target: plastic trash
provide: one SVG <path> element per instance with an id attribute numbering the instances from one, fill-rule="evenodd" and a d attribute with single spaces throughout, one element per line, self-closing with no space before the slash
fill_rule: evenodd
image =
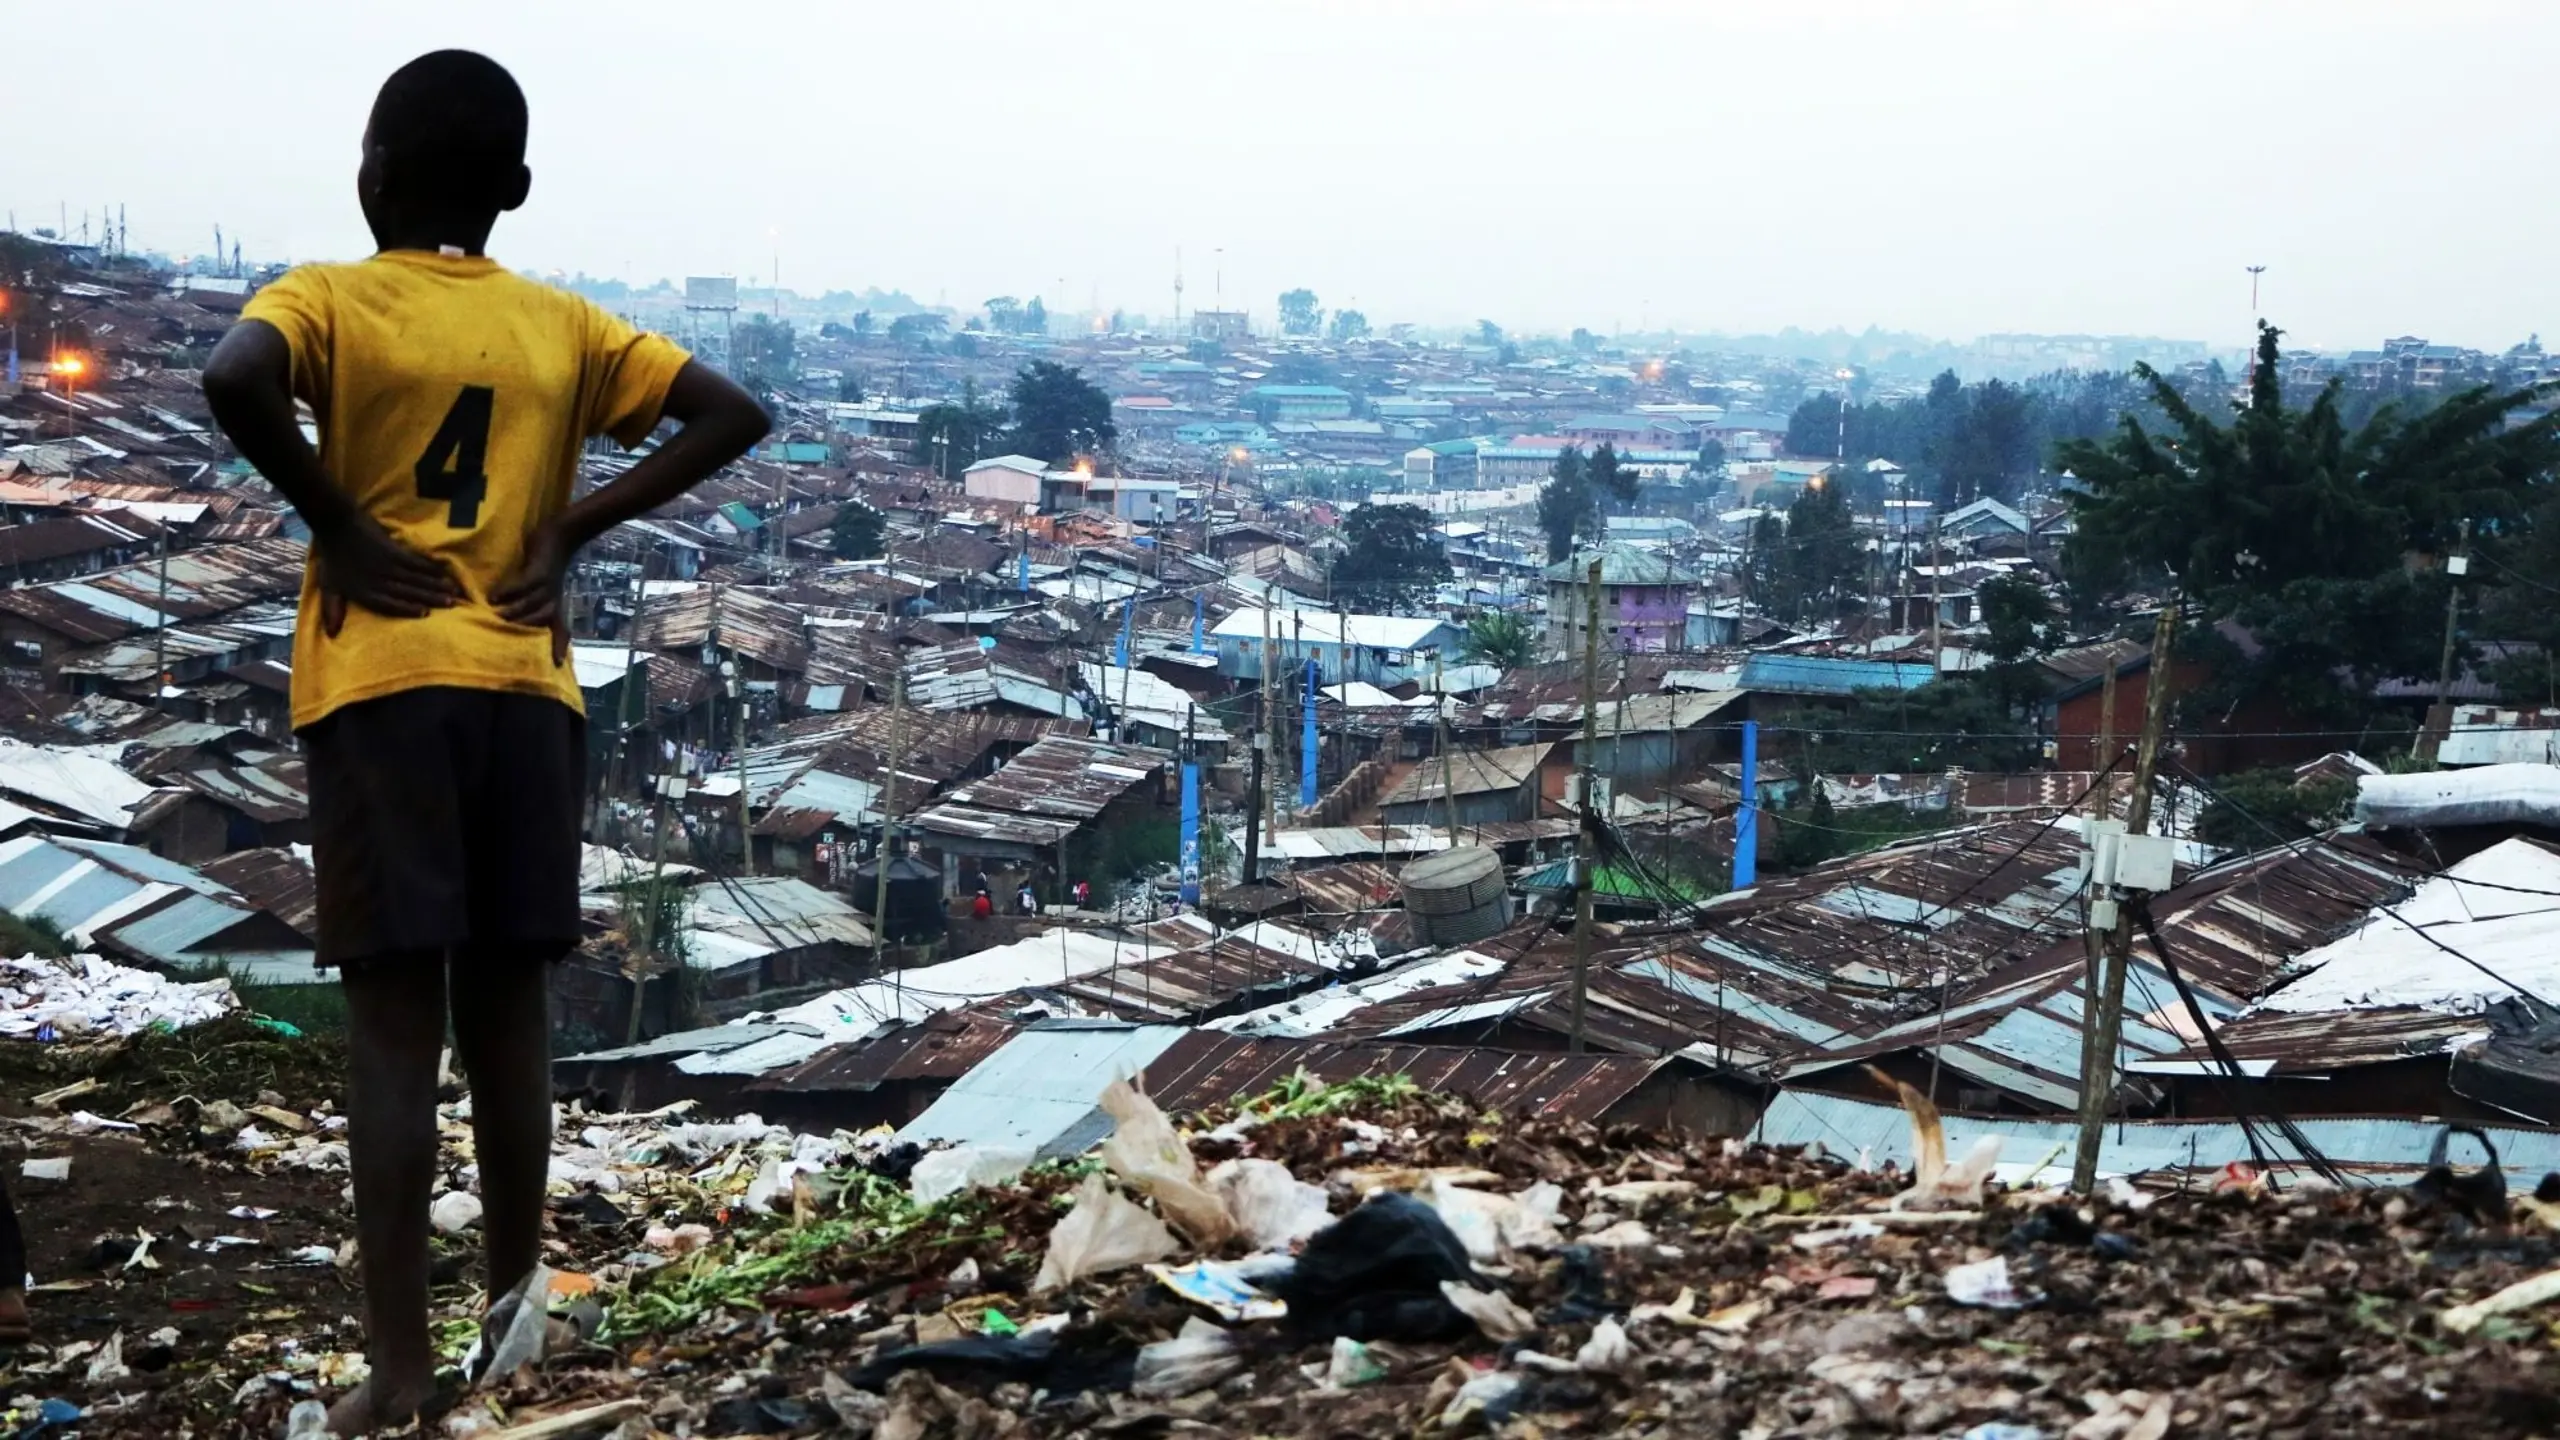
<path id="1" fill-rule="evenodd" d="M 2439 1325 L 2456 1334 L 2467 1334 L 2492 1317 L 2538 1306 L 2560 1297 L 2560 1270 L 2554 1270 L 2517 1282 L 2479 1301 L 2449 1308 L 2439 1316 Z"/>
<path id="2" fill-rule="evenodd" d="M 1948 1165 L 1942 1115 L 1932 1101 L 1915 1088 L 1870 1065 L 1869 1074 L 1895 1088 L 1913 1126 L 1914 1182 L 1910 1189 L 1892 1198 L 1890 1208 L 1897 1210 L 1979 1209 L 1983 1202 L 1983 1188 L 1997 1164 L 2002 1144 L 1996 1134 L 1979 1137 L 1963 1159 L 1952 1166 Z"/>
<path id="3" fill-rule="evenodd" d="M 130 1378 L 131 1373 L 123 1358 L 123 1331 L 117 1330 L 89 1359 L 84 1375 L 85 1382 L 94 1385 L 108 1384 Z"/>
<path id="4" fill-rule="evenodd" d="M 1962 1440 L 2048 1440 L 2047 1432 L 2037 1426 L 1999 1422 L 1988 1422 L 1972 1427 L 1963 1433 Z"/>
<path id="5" fill-rule="evenodd" d="M 541 1361 L 547 1332 L 546 1300 L 552 1285 L 552 1272 L 538 1263 L 531 1271 L 494 1304 L 460 1367 L 467 1381 L 477 1386 L 503 1380 L 523 1366 Z"/>
<path id="6" fill-rule="evenodd" d="M 72 1157 L 64 1156 L 40 1159 L 27 1159 L 22 1163 L 21 1172 L 23 1178 L 33 1180 L 62 1181 L 69 1180 Z"/>
<path id="7" fill-rule="evenodd" d="M 430 1207 L 429 1216 L 432 1225 L 444 1234 L 457 1234 L 479 1222 L 483 1212 L 482 1203 L 478 1197 L 467 1192 L 451 1191 L 439 1197 Z"/>
<path id="8" fill-rule="evenodd" d="M 929 1152 L 917 1159 L 909 1173 L 910 1192 L 917 1205 L 929 1205 L 966 1189 L 1000 1184 L 1017 1176 L 1036 1160 L 1036 1152 L 1025 1147 L 966 1146 Z"/>
<path id="9" fill-rule="evenodd" d="M 1590 1246 L 1574 1245 L 1559 1250 L 1560 1267 L 1557 1278 L 1563 1295 L 1544 1317 L 1552 1322 L 1572 1322 L 1594 1320 L 1606 1314 L 1613 1308 L 1608 1296 L 1605 1271 L 1596 1252 Z"/>
<path id="10" fill-rule="evenodd" d="M 1169 1258 L 1179 1246 L 1164 1222 L 1111 1189 L 1101 1175 L 1089 1175 L 1078 1189 L 1072 1211 L 1054 1228 L 1033 1291 L 1042 1294 L 1094 1274 Z"/>
<path id="11" fill-rule="evenodd" d="M 882 1397 L 856 1388 L 830 1370 L 821 1375 L 821 1395 L 835 1415 L 839 1423 L 854 1440 L 865 1440 L 874 1433 L 888 1412 L 888 1402 Z"/>
<path id="12" fill-rule="evenodd" d="M 1266 1283 L 1288 1306 L 1290 1329 L 1307 1338 L 1422 1341 L 1462 1337 L 1474 1326 L 1442 1293 L 1443 1282 L 1472 1286 L 1480 1283 L 1463 1245 L 1435 1209 L 1403 1194 L 1385 1193 L 1375 1196 L 1308 1240 L 1293 1270 Z"/>
<path id="13" fill-rule="evenodd" d="M 1164 1217 L 1198 1249 L 1213 1249 L 1235 1233 L 1235 1223 L 1221 1197 L 1204 1183 L 1197 1165 L 1182 1138 L 1155 1103 L 1124 1080 L 1116 1080 L 1103 1090 L 1098 1105 L 1114 1122 L 1114 1132 L 1100 1147 L 1106 1168 L 1155 1202 Z"/>
<path id="14" fill-rule="evenodd" d="M 1370 1383 L 1383 1378 L 1387 1373 L 1387 1368 L 1369 1349 L 1365 1343 L 1345 1337 L 1335 1337 L 1324 1376 L 1324 1383 L 1328 1388 L 1342 1389 Z"/>
<path id="15" fill-rule="evenodd" d="M 1434 1177 L 1424 1197 L 1461 1243 L 1472 1260 L 1489 1264 L 1499 1262 L 1502 1256 L 1502 1235 L 1506 1216 L 1515 1207 L 1511 1198 L 1449 1184 L 1444 1177 Z"/>
<path id="16" fill-rule="evenodd" d="M 1521 1376 L 1506 1372 L 1496 1372 L 1475 1376 L 1461 1385 L 1440 1417 L 1440 1424 L 1445 1428 L 1458 1428 L 1481 1415 L 1488 1417 L 1507 1409 L 1521 1387 Z"/>
<path id="17" fill-rule="evenodd" d="M 1157 1281 L 1184 1299 L 1208 1309 L 1230 1323 L 1237 1323 L 1278 1318 L 1286 1314 L 1287 1306 L 1246 1279 L 1241 1267 L 1207 1259 L 1178 1267 L 1151 1264 L 1147 1268 Z"/>
<path id="18" fill-rule="evenodd" d="M 1479 1289 L 1445 1281 L 1439 1286 L 1445 1298 L 1471 1321 L 1487 1338 L 1499 1343 L 1507 1343 L 1531 1333 L 1537 1326 L 1534 1317 L 1502 1291 Z"/>
<path id="19" fill-rule="evenodd" d="M 1233 1337 L 1221 1330 L 1204 1334 L 1195 1332 L 1142 1347 L 1137 1353 L 1131 1391 L 1142 1399 L 1172 1399 L 1208 1388 L 1242 1369 L 1244 1363 Z"/>
<path id="20" fill-rule="evenodd" d="M 1635 1356 L 1633 1346 L 1623 1327 L 1615 1319 L 1603 1319 L 1596 1324 L 1591 1335 L 1574 1357 L 1577 1366 L 1587 1372 L 1597 1374 L 1621 1374 L 1632 1368 Z"/>
<path id="21" fill-rule="evenodd" d="M 1020 1327 L 1000 1309 L 989 1307 L 982 1314 L 979 1333 L 994 1336 L 1016 1335 L 1020 1333 Z"/>
<path id="22" fill-rule="evenodd" d="M 904 1371 L 919 1369 L 966 1377 L 974 1383 L 1017 1381 L 1061 1395 L 1093 1390 L 1116 1392 L 1131 1388 L 1137 1350 L 1095 1326 L 1079 1332 L 1034 1327 L 1017 1336 L 972 1336 L 934 1344 L 904 1347 L 883 1353 L 846 1378 L 854 1388 L 878 1393 Z"/>
<path id="23" fill-rule="evenodd" d="M 1209 1186 L 1223 1204 L 1237 1232 L 1257 1249 L 1280 1250 L 1305 1239 L 1332 1222 L 1327 1194 L 1324 1188 L 1298 1181 L 1285 1166 L 1266 1159 L 1232 1159 L 1215 1166 L 1206 1177 Z"/>
<path id="24" fill-rule="evenodd" d="M 327 1440 L 327 1407 L 317 1400 L 305 1400 L 297 1403 L 289 1413 L 284 1440 Z"/>
<path id="25" fill-rule="evenodd" d="M 1950 1298 L 1960 1304 L 1993 1309 L 2019 1309 L 2029 1304 L 2029 1297 L 2013 1284 L 2005 1257 L 1996 1256 L 1989 1259 L 1953 1267 L 1945 1275 L 1945 1285 Z"/>

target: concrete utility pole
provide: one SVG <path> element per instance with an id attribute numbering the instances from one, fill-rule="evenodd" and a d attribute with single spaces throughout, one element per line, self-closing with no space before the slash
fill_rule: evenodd
<path id="1" fill-rule="evenodd" d="M 170 677 L 166 655 L 167 637 L 170 623 L 167 607 L 168 586 L 169 520 L 164 517 L 159 523 L 157 566 L 157 623 L 155 627 L 152 707 L 155 711 L 163 707 L 170 682 Z"/>
<path id="2" fill-rule="evenodd" d="M 1929 531 L 1930 604 L 1929 627 L 1929 640 L 1933 678 L 1941 673 L 1942 655 L 1941 645 L 1939 536 L 1938 519 L 1933 507 Z"/>
<path id="3" fill-rule="evenodd" d="M 2461 520 L 2456 549 L 2446 559 L 2445 569 L 2448 579 L 2448 596 L 2436 702 L 2438 706 L 2449 706 L 2461 596 L 2460 582 L 2467 575 L 2469 558 L 2467 552 L 2471 528 L 2470 519 Z"/>
<path id="4" fill-rule="evenodd" d="M 1570 1050 L 1578 1055 L 1586 1050 L 1587 985 L 1593 925 L 1593 899 L 1600 828 L 1596 804 L 1596 704 L 1598 643 L 1601 627 L 1602 560 L 1594 558 L 1586 573 L 1585 620 L 1582 690 L 1583 722 L 1579 834 L 1575 866 L 1576 912 L 1570 1026 Z"/>
<path id="5" fill-rule="evenodd" d="M 1440 655 L 1434 652 L 1434 692 L 1436 743 L 1441 762 L 1441 773 L 1447 814 L 1448 840 L 1450 847 L 1455 848 L 1458 842 L 1458 807 L 1453 777 L 1453 764 L 1446 720 L 1445 672 Z M 1384 819 L 1381 805 L 1382 852 L 1384 848 Z"/>
<path id="6" fill-rule="evenodd" d="M 1263 634 L 1260 700 L 1262 706 L 1264 763 L 1276 765 L 1278 757 L 1279 714 L 1273 691 L 1277 666 L 1273 650 L 1272 613 L 1267 594 L 1261 612 Z M 1276 787 L 1266 783 L 1262 787 L 1262 820 L 1266 845 L 1277 846 L 1277 820 Z"/>
<path id="7" fill-rule="evenodd" d="M 755 874 L 751 827 L 751 799 L 748 785 L 747 734 L 748 689 L 745 675 L 733 653 L 727 667 L 730 671 L 733 706 L 733 738 L 739 787 L 738 811 L 742 845 L 740 871 L 741 877 L 752 878 Z"/>
<path id="8" fill-rule="evenodd" d="M 2084 1052 L 2072 1187 L 2082 1194 L 2093 1193 L 2107 1113 L 2115 1091 L 2115 1063 L 2120 1046 L 2133 919 L 2119 907 L 2107 932 L 2100 992 L 2087 1002 L 2095 1006 Z M 2175 597 L 2162 606 L 2155 628 L 2146 678 L 2144 720 L 2137 748 L 2133 790 L 2125 828 L 2128 836 L 2146 835 L 2153 798 L 2153 784 L 2171 687 L 2170 653 L 2178 621 Z"/>

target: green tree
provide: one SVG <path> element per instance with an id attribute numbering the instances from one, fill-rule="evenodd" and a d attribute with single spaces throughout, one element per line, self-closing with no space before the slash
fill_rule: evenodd
<path id="1" fill-rule="evenodd" d="M 857 337 L 866 337 L 873 331 L 875 321 L 871 311 L 866 309 L 857 312 L 852 319 L 852 329 Z"/>
<path id="2" fill-rule="evenodd" d="M 974 381 L 967 381 L 959 400 L 928 406 L 918 415 L 918 453 L 944 480 L 957 480 L 969 466 L 989 455 L 1000 440 L 1005 421 L 1004 411 L 980 395 Z"/>
<path id="3" fill-rule="evenodd" d="M 946 317 L 936 312 L 915 312 L 894 318 L 888 328 L 888 338 L 901 346 L 929 350 L 933 343 L 948 332 L 949 323 Z"/>
<path id="4" fill-rule="evenodd" d="M 1721 440 L 1710 436 L 1702 439 L 1697 456 L 1692 465 L 1692 474 L 1713 476 L 1721 473 L 1727 461 L 1726 447 Z"/>
<path id="5" fill-rule="evenodd" d="M 863 381 L 858 373 L 848 371 L 839 375 L 836 384 L 836 398 L 840 403 L 859 404 L 865 397 Z"/>
<path id="6" fill-rule="evenodd" d="M 1404 504 L 1369 504 L 1349 513 L 1342 528 L 1347 547 L 1332 567 L 1331 590 L 1342 602 L 1368 613 L 1386 613 L 1419 607 L 1449 578 L 1450 569 L 1433 518 L 1422 507 Z"/>
<path id="7" fill-rule="evenodd" d="M 1081 453 L 1105 452 L 1117 437 L 1109 396 L 1073 367 L 1039 359 L 1018 371 L 1009 390 L 1014 422 L 1014 445 L 1021 453 L 1053 463 L 1065 463 Z"/>
<path id="8" fill-rule="evenodd" d="M 1311 336 L 1320 333 L 1322 313 L 1316 293 L 1301 286 L 1282 293 L 1277 299 L 1283 333 L 1291 335 Z"/>
<path id="9" fill-rule="evenodd" d="M 1502 327 L 1489 319 L 1480 319 L 1477 323 L 1477 343 L 1482 346 L 1497 347 L 1504 343 L 1504 332 Z"/>
<path id="10" fill-rule="evenodd" d="M 1537 636 L 1529 623 L 1516 613 L 1484 610 L 1469 619 L 1461 652 L 1467 660 L 1509 670 L 1528 665 L 1537 658 Z"/>
<path id="11" fill-rule="evenodd" d="M 1021 327 L 1022 304 L 1015 296 L 1005 295 L 990 298 L 983 302 L 988 330 L 999 333 L 1013 333 Z"/>
<path id="12" fill-rule="evenodd" d="M 1604 442 L 1590 455 L 1584 467 L 1584 482 L 1596 502 L 1608 510 L 1623 510 L 1635 504 L 1639 489 L 1639 476 L 1633 469 L 1622 464 L 1612 444 Z"/>
<path id="13" fill-rule="evenodd" d="M 1977 610 L 1987 630 L 1985 649 L 1993 663 L 1987 677 L 2006 705 L 2021 706 L 2037 691 L 2028 660 L 2051 650 L 2060 639 L 2051 600 L 2043 586 L 2029 576 L 2012 572 L 1984 583 L 1976 593 Z"/>
<path id="14" fill-rule="evenodd" d="M 874 559 L 883 554 L 886 526 L 882 513 L 857 498 L 845 502 L 836 513 L 832 525 L 832 545 L 835 556 L 842 560 Z"/>
<path id="15" fill-rule="evenodd" d="M 1045 302 L 1041 297 L 1034 296 L 1024 306 L 1020 316 L 1018 333 L 1043 336 L 1049 333 L 1049 317 Z"/>
<path id="16" fill-rule="evenodd" d="M 1597 336 L 1587 328 L 1577 327 L 1570 333 L 1569 346 L 1574 353 L 1586 355 L 1595 354 L 1599 348 L 1599 341 Z"/>
<path id="17" fill-rule="evenodd" d="M 1831 774 L 1910 773 L 1958 768 L 1995 773 L 2017 773 L 2042 762 L 2042 740 L 2010 714 L 1989 686 L 1970 676 L 1941 678 L 1904 691 L 1877 689 L 1857 691 L 1844 713 L 1809 708 L 1791 713 L 1783 724 L 1803 737 L 1808 770 Z"/>
<path id="18" fill-rule="evenodd" d="M 1370 324 L 1364 313 L 1354 308 L 1335 311 L 1328 328 L 1329 338 L 1336 342 L 1345 342 L 1367 337 L 1371 332 Z"/>
<path id="19" fill-rule="evenodd" d="M 798 372 L 796 338 L 791 323 L 756 314 L 737 326 L 732 344 L 732 366 L 744 388 L 763 394 L 778 389 L 796 378 Z"/>
<path id="20" fill-rule="evenodd" d="M 2299 780 L 2290 768 L 2276 767 L 2221 777 L 2196 822 L 2195 836 L 2205 843 L 2226 848 L 2257 849 L 2322 832 L 2346 821 L 2359 788 L 2351 778 L 2327 777 Z"/>
<path id="21" fill-rule="evenodd" d="M 2208 646 L 2213 622 L 2236 621 L 2260 642 L 2255 656 L 2226 653 L 2215 663 L 2208 701 L 2218 708 L 2268 693 L 2306 717 L 2350 725 L 2367 717 L 2372 686 L 2381 679 L 2432 675 L 2447 583 L 2432 559 L 2449 551 L 2464 520 L 2515 543 L 2528 538 L 2541 488 L 2560 461 L 2560 413 L 2538 410 L 2560 387 L 2468 389 L 2419 414 L 2388 405 L 2350 432 L 2334 380 L 2303 410 L 2285 407 L 2278 330 L 2262 322 L 2247 404 L 2218 420 L 2147 366 L 2137 368 L 2160 419 L 2157 429 L 2129 412 L 2109 439 L 2068 441 L 2056 451 L 2083 487 L 2069 496 L 2075 526 L 2064 557 L 2076 585 L 2103 591 L 2155 585 L 2198 612 L 2189 643 Z"/>
<path id="22" fill-rule="evenodd" d="M 1598 504 L 1586 476 L 1586 459 L 1578 447 L 1567 446 L 1556 459 L 1549 479 L 1538 493 L 1536 520 L 1545 537 L 1549 564 L 1562 562 L 1572 557 L 1578 544 L 1593 537 L 1601 527 Z"/>
<path id="23" fill-rule="evenodd" d="M 1843 487 L 1816 482 L 1801 491 L 1787 512 L 1783 554 L 1773 569 L 1777 584 L 1777 608 L 1797 618 L 1819 620 L 1835 617 L 1862 589 L 1863 549 Z"/>

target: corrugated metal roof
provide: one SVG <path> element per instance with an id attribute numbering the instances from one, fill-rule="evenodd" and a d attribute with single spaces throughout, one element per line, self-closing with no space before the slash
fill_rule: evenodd
<path id="1" fill-rule="evenodd" d="M 1158 777 L 1169 758 L 1159 750 L 1052 735 L 1037 742 L 987 778 L 950 789 L 943 804 L 916 817 L 919 829 L 969 838 L 996 839 L 1041 846 L 1052 845 L 1098 815 L 1127 792 Z"/>
<path id="2" fill-rule="evenodd" d="M 1861 689 L 1910 690 L 1937 677 L 1931 665 L 1852 660 L 1823 656 L 1758 653 L 1747 657 L 1742 666 L 1738 689 L 1766 693 L 1848 696 Z"/>
<path id="3" fill-rule="evenodd" d="M 1442 798 L 1452 784 L 1459 796 L 1514 791 L 1533 784 L 1540 766 L 1555 745 L 1546 743 L 1485 750 L 1463 750 L 1442 759 L 1424 760 L 1408 773 L 1393 793 L 1382 798 L 1381 805 L 1405 805 Z"/>
<path id="4" fill-rule="evenodd" d="M 2241 1061 L 2266 1061 L 2266 1074 L 2310 1074 L 2431 1055 L 2447 1055 L 2493 1033 L 2487 1018 L 2474 1015 L 2452 1015 L 2411 1006 L 2340 1011 L 2268 1012 L 2240 1017 L 2221 1026 L 2217 1035 L 2229 1053 Z M 2170 1074 L 2173 1066 L 2214 1065 L 2211 1049 L 2199 1044 L 2137 1069 Z"/>
<path id="5" fill-rule="evenodd" d="M 907 1026 L 876 1038 L 831 1045 L 807 1061 L 754 1082 L 747 1089 L 759 1091 L 818 1092 L 869 1091 L 884 1083 L 914 1080 L 956 1080 L 1007 1043 L 1022 1027 L 995 1017 L 970 1011 L 933 1017 L 920 1025 Z"/>
<path id="6" fill-rule="evenodd" d="M 1371 1075 L 1405 1075 L 1426 1091 L 1466 1096 L 1477 1104 L 1516 1115 L 1597 1121 L 1655 1072 L 1660 1062 L 1627 1056 L 1505 1053 L 1467 1047 L 1350 1043 L 1232 1036 L 1209 1030 L 1185 1032 L 1145 1069 L 1144 1089 L 1168 1113 L 1192 1112 L 1258 1093 L 1301 1071 L 1330 1084 Z"/>
<path id="7" fill-rule="evenodd" d="M 1913 1164 L 1910 1120 L 1901 1107 L 1812 1092 L 1784 1091 L 1774 1097 L 1750 1134 L 1771 1146 L 1821 1143 L 1832 1155 L 1866 1156 L 1872 1163 Z M 2105 1128 L 2098 1165 L 2101 1175 L 2216 1168 L 2233 1161 L 2252 1162 L 2253 1153 L 2238 1123 L 2136 1120 L 2111 1123 Z M 2442 1127 L 2437 1122 L 2386 1118 L 2300 1118 L 2295 1122 L 2318 1150 L 2341 1166 L 2424 1167 Z M 2057 1156 L 2037 1178 L 2054 1184 L 2067 1178 L 2075 1125 L 2070 1120 L 1992 1119 L 1950 1114 L 1944 1130 L 1949 1153 L 1961 1153 L 1983 1134 L 2002 1139 L 2002 1160 L 2019 1167 L 2048 1155 Z M 2492 1137 L 2505 1170 L 2529 1176 L 2560 1168 L 2560 1131 L 2483 1126 Z M 2285 1158 L 2292 1158 L 2282 1137 L 2261 1127 L 2262 1136 Z"/>
<path id="8" fill-rule="evenodd" d="M 1111 1123 L 1095 1104 L 1102 1090 L 1115 1079 L 1134 1078 L 1186 1032 L 1181 1027 L 1100 1022 L 1048 1022 L 1021 1032 L 955 1082 L 924 1112 L 897 1133 L 900 1141 L 1027 1147 L 1045 1159 L 1081 1154 L 1110 1133 Z"/>

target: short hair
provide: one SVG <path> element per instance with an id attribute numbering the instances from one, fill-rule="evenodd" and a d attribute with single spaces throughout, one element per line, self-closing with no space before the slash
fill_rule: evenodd
<path id="1" fill-rule="evenodd" d="M 504 207 L 524 163 L 528 118 L 526 99 L 512 75 L 494 60 L 470 50 L 450 49 L 427 53 L 398 68 L 382 85 L 369 120 L 370 142 L 383 151 L 402 190 L 429 204 L 493 212 Z"/>

